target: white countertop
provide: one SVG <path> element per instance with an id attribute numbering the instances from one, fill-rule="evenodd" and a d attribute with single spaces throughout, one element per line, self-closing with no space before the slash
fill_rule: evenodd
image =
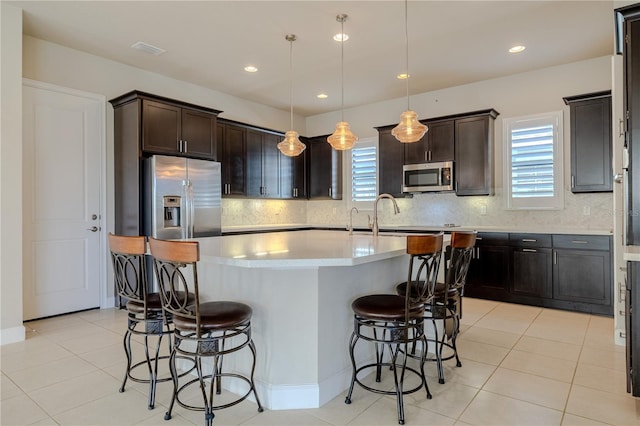
<path id="1" fill-rule="evenodd" d="M 429 225 L 399 225 L 395 226 L 386 224 L 379 227 L 382 232 L 388 230 L 401 232 L 418 231 L 430 232 L 439 231 L 450 232 L 457 231 L 499 232 L 522 233 L 565 234 L 592 235 L 612 235 L 613 229 L 595 229 L 573 228 L 553 226 L 528 225 L 518 226 L 462 226 L 446 227 L 441 224 Z M 329 228 L 337 230 L 345 230 L 345 228 L 337 225 L 325 224 L 293 224 L 253 225 L 225 226 L 222 232 L 246 232 L 257 231 L 261 232 L 291 229 L 312 228 Z"/>
<path id="2" fill-rule="evenodd" d="M 375 237 L 370 233 L 360 233 L 356 232 L 352 235 L 345 231 L 313 230 L 232 235 L 196 239 L 200 242 L 200 261 L 203 262 L 245 267 L 285 268 L 333 266 L 351 266 L 404 255 L 406 251 L 406 237 L 402 235 L 380 235 Z"/>

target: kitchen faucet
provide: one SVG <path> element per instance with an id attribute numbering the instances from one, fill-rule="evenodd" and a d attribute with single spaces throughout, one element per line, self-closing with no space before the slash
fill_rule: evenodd
<path id="1" fill-rule="evenodd" d="M 394 210 L 394 214 L 400 213 L 400 209 L 399 209 L 395 199 L 393 196 L 387 193 L 384 193 L 377 196 L 374 205 L 374 215 L 372 227 L 373 229 L 373 236 L 377 236 L 379 232 L 378 217 L 378 201 L 384 198 L 388 198 L 393 202 Z"/>
<path id="2" fill-rule="evenodd" d="M 352 222 L 354 209 L 356 213 L 359 213 L 358 209 L 356 207 L 352 207 L 350 211 L 350 217 L 348 229 L 349 231 L 349 235 L 352 235 L 353 233 L 353 224 Z"/>

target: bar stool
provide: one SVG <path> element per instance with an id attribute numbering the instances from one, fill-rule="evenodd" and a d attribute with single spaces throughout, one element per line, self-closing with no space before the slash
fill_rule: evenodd
<path id="1" fill-rule="evenodd" d="M 426 360 L 436 361 L 440 385 L 445 383 L 443 361 L 455 358 L 457 368 L 462 366 L 457 352 L 456 339 L 459 333 L 460 320 L 462 308 L 462 298 L 467 274 L 476 240 L 477 232 L 452 232 L 451 241 L 445 256 L 445 281 L 437 283 L 433 296 L 428 304 L 425 300 L 425 319 L 430 319 L 433 325 L 435 347 L 435 357 Z M 396 288 L 398 294 L 405 294 L 407 282 L 399 284 Z M 443 357 L 443 350 L 446 346 L 453 351 L 449 356 Z M 442 322 L 442 333 L 439 332 L 438 322 Z M 412 295 L 415 295 L 415 290 L 411 289 Z"/>
<path id="2" fill-rule="evenodd" d="M 126 307 L 128 318 L 128 324 L 123 343 L 127 360 L 127 366 L 124 379 L 119 391 L 124 392 L 127 379 L 137 382 L 149 384 L 149 393 L 148 408 L 153 410 L 155 403 L 156 383 L 171 380 L 171 377 L 158 379 L 158 360 L 170 358 L 167 356 L 160 357 L 159 353 L 164 335 L 171 333 L 171 318 L 165 315 L 163 311 L 159 293 L 147 293 L 146 269 L 145 265 L 146 237 L 142 236 L 119 236 L 109 233 L 108 237 L 115 282 L 118 295 L 127 300 Z M 133 365 L 132 360 L 131 339 L 132 335 L 139 335 L 144 336 L 145 359 Z M 135 377 L 132 373 L 136 368 L 144 365 L 148 366 L 149 378 L 145 379 Z M 154 353 L 150 357 L 149 348 L 149 336 L 157 336 L 157 341 Z M 169 338 L 168 345 L 171 350 L 171 343 Z"/>
<path id="3" fill-rule="evenodd" d="M 245 304 L 231 301 L 221 301 L 201 302 L 200 297 L 197 269 L 199 258 L 199 245 L 197 241 L 168 241 L 149 238 L 149 245 L 153 260 L 155 275 L 160 285 L 163 310 L 173 316 L 174 330 L 174 344 L 170 359 L 170 368 L 173 379 L 174 389 L 172 400 L 164 420 L 169 420 L 175 402 L 187 410 L 205 411 L 205 425 L 210 426 L 215 416 L 213 411 L 239 404 L 253 393 L 260 413 L 263 409 L 256 391 L 253 377 L 256 363 L 256 350 L 251 335 L 252 308 Z M 222 365 L 223 357 L 245 348 L 249 348 L 252 355 L 252 364 L 250 374 L 246 376 L 237 373 L 223 372 Z M 226 404 L 214 405 L 214 394 L 221 394 L 221 382 L 223 377 L 239 379 L 249 385 L 248 391 L 243 395 Z M 180 385 L 175 358 L 179 356 L 189 357 L 195 361 L 198 377 Z M 194 406 L 184 403 L 180 398 L 181 392 L 198 383 L 203 396 L 204 406 Z M 212 358 L 211 374 L 205 374 L 203 370 L 203 358 Z M 185 295 L 191 291 L 195 296 L 195 300 L 189 300 Z"/>
<path id="4" fill-rule="evenodd" d="M 406 291 L 404 295 L 384 294 L 367 295 L 356 299 L 352 304 L 354 315 L 354 330 L 350 339 L 349 352 L 353 369 L 351 382 L 345 403 L 350 404 L 355 383 L 367 390 L 379 394 L 396 396 L 398 419 L 399 424 L 404 424 L 403 395 L 413 393 L 425 387 L 427 399 L 431 398 L 424 371 L 424 366 L 428 343 L 424 334 L 424 308 L 433 296 L 440 262 L 443 242 L 443 233 L 435 235 L 417 235 L 407 236 L 407 246 L 406 251 L 410 256 L 407 281 L 412 283 L 411 289 L 415 292 Z M 394 390 L 379 389 L 364 384 L 358 376 L 360 372 L 375 368 L 376 382 L 381 382 L 382 367 L 389 367 L 394 373 Z M 360 340 L 373 343 L 375 350 L 375 362 L 358 366 L 354 355 L 356 346 Z M 410 389 L 404 389 L 404 379 L 407 371 L 419 377 L 421 383 Z M 415 345 L 419 342 L 422 346 L 419 356 L 407 351 L 409 343 Z M 407 366 L 407 357 L 418 358 L 420 370 Z M 388 361 L 384 360 L 385 347 L 389 350 Z"/>

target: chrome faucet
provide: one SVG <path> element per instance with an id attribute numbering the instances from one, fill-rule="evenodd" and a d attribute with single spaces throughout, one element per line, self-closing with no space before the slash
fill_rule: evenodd
<path id="1" fill-rule="evenodd" d="M 349 233 L 349 235 L 352 235 L 353 233 L 353 224 L 352 222 L 354 209 L 356 213 L 359 213 L 358 209 L 356 207 L 352 207 L 350 211 L 350 217 L 348 229 Z"/>
<path id="2" fill-rule="evenodd" d="M 384 198 L 388 198 L 393 202 L 394 210 L 394 214 L 400 213 L 400 209 L 399 209 L 395 199 L 393 196 L 387 193 L 382 194 L 378 195 L 374 203 L 374 215 L 372 227 L 373 229 L 373 236 L 377 236 L 379 232 L 378 217 L 378 201 Z"/>

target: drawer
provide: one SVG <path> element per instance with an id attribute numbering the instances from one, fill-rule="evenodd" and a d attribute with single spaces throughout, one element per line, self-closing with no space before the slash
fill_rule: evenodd
<path id="1" fill-rule="evenodd" d="M 597 250 L 610 250 L 611 236 L 591 235 L 581 235 L 563 234 L 561 235 L 553 235 L 553 248 L 559 248 Z"/>
<path id="2" fill-rule="evenodd" d="M 552 247 L 552 236 L 548 234 L 511 233 L 509 236 L 510 245 L 518 247 Z"/>
<path id="3" fill-rule="evenodd" d="M 508 245 L 509 241 L 509 234 L 507 233 L 478 232 L 476 239 L 476 246 L 489 245 Z"/>

